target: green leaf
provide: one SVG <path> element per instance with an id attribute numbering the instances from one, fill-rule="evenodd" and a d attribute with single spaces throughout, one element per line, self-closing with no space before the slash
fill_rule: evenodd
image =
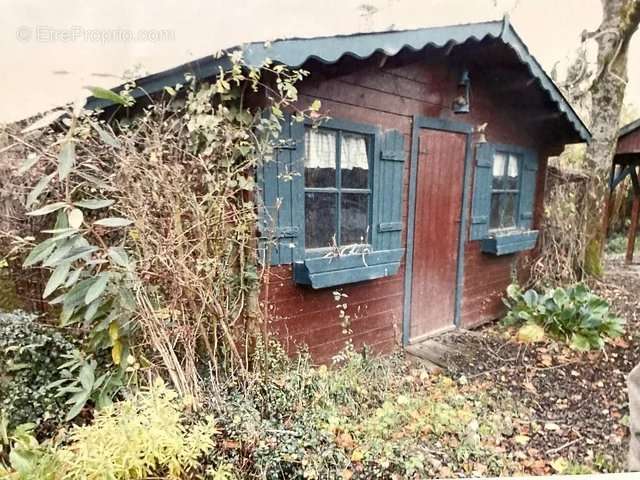
<path id="1" fill-rule="evenodd" d="M 527 321 L 531 319 L 532 317 L 530 313 L 524 310 L 520 310 L 517 315 L 517 317 L 523 320 Z"/>
<path id="2" fill-rule="evenodd" d="M 19 169 L 18 172 L 19 175 L 22 175 L 37 163 L 40 157 L 36 154 L 32 152 L 28 154 L 28 155 L 24 162 Z"/>
<path id="3" fill-rule="evenodd" d="M 523 299 L 527 305 L 527 306 L 532 307 L 536 306 L 538 302 L 538 295 L 536 291 L 532 289 L 526 291 L 523 295 Z"/>
<path id="4" fill-rule="evenodd" d="M 576 333 L 574 333 L 571 339 L 570 347 L 574 349 L 580 351 L 587 351 L 591 349 L 591 345 L 588 338 L 583 335 Z"/>
<path id="5" fill-rule="evenodd" d="M 85 311 L 84 317 L 84 321 L 87 323 L 91 321 L 95 316 L 98 311 L 99 308 L 102 304 L 102 302 L 97 299 L 95 301 L 91 302 Z"/>
<path id="6" fill-rule="evenodd" d="M 51 204 L 50 204 L 35 210 L 27 213 L 26 215 L 31 216 L 40 216 L 48 214 L 56 211 L 67 206 L 66 202 L 56 202 Z"/>
<path id="7" fill-rule="evenodd" d="M 83 246 L 79 247 L 75 247 L 61 260 L 66 261 L 72 261 L 76 260 L 80 258 L 87 257 L 91 253 L 98 250 L 98 248 L 94 246 Z"/>
<path id="8" fill-rule="evenodd" d="M 102 128 L 96 123 L 91 123 L 92 127 L 97 131 L 101 140 L 107 145 L 117 148 L 121 147 L 121 143 L 107 131 Z"/>
<path id="9" fill-rule="evenodd" d="M 61 181 L 65 179 L 68 176 L 75 164 L 76 155 L 75 150 L 75 143 L 71 140 L 67 140 L 62 146 L 61 150 L 58 157 L 59 164 L 58 165 L 58 174 Z"/>
<path id="10" fill-rule="evenodd" d="M 85 200 L 74 202 L 74 206 L 78 207 L 92 210 L 104 208 L 108 207 L 114 204 L 114 200 L 106 199 L 89 199 Z"/>
<path id="11" fill-rule="evenodd" d="M 132 224 L 133 222 L 128 219 L 120 217 L 107 217 L 94 222 L 94 225 L 109 227 L 124 227 Z"/>
<path id="12" fill-rule="evenodd" d="M 87 291 L 85 295 L 84 301 L 86 305 L 88 305 L 102 295 L 106 288 L 108 283 L 109 277 L 107 273 L 99 275 L 96 280 Z"/>
<path id="13" fill-rule="evenodd" d="M 48 259 L 44 263 L 43 261 L 43 266 L 48 267 L 54 267 L 64 261 L 67 261 L 66 257 L 72 249 L 75 243 L 73 239 L 69 239 L 65 241 L 60 243 L 59 243 L 56 249 Z"/>
<path id="14" fill-rule="evenodd" d="M 81 210 L 77 208 L 73 208 L 68 214 L 68 222 L 71 228 L 78 229 L 81 227 L 84 219 L 84 216 Z"/>
<path id="15" fill-rule="evenodd" d="M 83 268 L 79 268 L 71 272 L 71 273 L 65 283 L 65 287 L 70 287 L 74 285 L 79 279 L 81 272 L 82 274 Z"/>
<path id="16" fill-rule="evenodd" d="M 23 263 L 23 267 L 28 267 L 42 261 L 48 257 L 54 249 L 56 247 L 56 243 L 48 239 L 35 246 L 31 251 Z"/>
<path id="17" fill-rule="evenodd" d="M 54 224 L 54 229 L 62 229 L 69 228 L 68 219 L 66 213 L 63 211 L 58 211 L 58 212 L 55 225 Z"/>
<path id="18" fill-rule="evenodd" d="M 108 250 L 108 255 L 113 262 L 117 265 L 123 267 L 127 267 L 129 264 L 129 259 L 127 254 L 124 248 L 120 247 L 110 247 Z"/>
<path id="19" fill-rule="evenodd" d="M 63 229 L 56 229 L 52 231 L 44 231 L 42 232 L 51 233 L 55 233 L 55 235 L 50 239 L 53 241 L 57 241 L 63 239 L 68 238 L 78 233 L 78 230 L 74 228 L 67 228 Z"/>
<path id="20" fill-rule="evenodd" d="M 65 307 L 74 307 L 79 305 L 84 304 L 84 299 L 88 290 L 96 281 L 96 277 L 92 277 L 83 280 L 79 282 L 64 295 L 64 303 Z"/>
<path id="21" fill-rule="evenodd" d="M 26 200 L 26 208 L 30 208 L 36 201 L 40 195 L 46 188 L 55 175 L 53 172 L 52 174 L 41 177 L 34 187 L 29 193 Z"/>
<path id="22" fill-rule="evenodd" d="M 35 452 L 21 448 L 13 448 L 9 453 L 9 461 L 13 469 L 19 474 L 19 478 L 32 478 L 33 471 L 38 459 Z"/>
<path id="23" fill-rule="evenodd" d="M 532 343 L 542 341 L 545 337 L 545 333 L 544 329 L 540 326 L 535 324 L 526 324 L 518 330 L 517 338 L 521 341 L 527 343 Z"/>
<path id="24" fill-rule="evenodd" d="M 83 391 L 78 393 L 72 397 L 73 402 L 74 402 L 65 419 L 67 421 L 69 421 L 76 417 L 82 410 L 91 395 L 91 391 Z"/>
<path id="25" fill-rule="evenodd" d="M 118 104 L 125 106 L 128 106 L 130 103 L 127 98 L 112 91 L 101 87 L 93 86 L 87 86 L 86 88 L 91 92 L 93 96 L 99 99 L 103 99 Z"/>
<path id="26" fill-rule="evenodd" d="M 70 262 L 66 262 L 61 264 L 56 267 L 48 281 L 43 294 L 43 299 L 48 297 L 52 293 L 65 281 L 68 275 L 70 268 Z"/>
<path id="27" fill-rule="evenodd" d="M 50 125 L 67 112 L 63 110 L 55 110 L 46 114 L 41 118 L 30 125 L 21 131 L 22 134 L 30 133 L 30 132 L 44 128 Z"/>
<path id="28" fill-rule="evenodd" d="M 517 284 L 511 283 L 507 288 L 506 292 L 508 297 L 512 299 L 513 300 L 517 300 L 521 292 L 519 287 Z"/>
<path id="29" fill-rule="evenodd" d="M 84 363 L 81 368 L 78 374 L 78 378 L 82 386 L 85 391 L 92 391 L 95 379 L 94 369 L 92 367 L 89 363 Z"/>

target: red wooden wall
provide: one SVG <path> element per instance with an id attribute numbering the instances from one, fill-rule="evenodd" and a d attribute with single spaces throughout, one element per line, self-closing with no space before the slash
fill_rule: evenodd
<path id="1" fill-rule="evenodd" d="M 449 109 L 455 95 L 460 68 L 451 68 L 452 57 L 435 54 L 430 62 L 400 55 L 380 65 L 379 60 L 358 63 L 353 60 L 346 60 L 329 67 L 310 65 L 311 77 L 300 86 L 300 106 L 306 106 L 316 99 L 321 100 L 323 113 L 335 118 L 376 125 L 384 130 L 397 129 L 405 136 L 405 168 L 403 206 L 403 245 L 406 245 L 406 226 L 412 119 L 413 115 L 447 118 L 476 125 L 489 121 L 487 139 L 492 142 L 507 143 L 547 150 L 550 142 L 539 135 L 545 125 L 527 124 L 521 108 L 506 101 L 508 96 L 496 90 L 492 73 L 471 69 L 472 86 L 471 113 L 456 117 Z M 290 266 L 272 267 L 262 298 L 267 305 L 270 326 L 292 353 L 300 344 L 307 344 L 314 358 L 320 362 L 326 362 L 344 346 L 347 339 L 351 338 L 357 348 L 365 344 L 380 352 L 390 351 L 401 343 L 404 288 L 404 267 L 395 276 L 363 283 L 344 286 L 338 289 L 346 294 L 347 311 L 352 320 L 350 337 L 343 333 L 332 289 L 315 290 L 293 283 Z M 462 320 L 465 327 L 498 317 L 500 313 L 502 294 L 511 280 L 512 266 L 519 256 L 491 257 L 480 253 L 478 242 L 468 242 L 465 249 L 463 302 Z M 546 160 L 541 158 L 537 203 L 542 202 Z M 536 225 L 542 208 L 540 203 L 537 208 Z"/>
<path id="2" fill-rule="evenodd" d="M 620 138 L 617 145 L 616 154 L 625 153 L 640 153 L 640 128 L 635 130 Z"/>

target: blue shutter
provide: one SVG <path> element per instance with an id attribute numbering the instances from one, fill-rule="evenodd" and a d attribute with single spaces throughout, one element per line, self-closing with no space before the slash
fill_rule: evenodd
<path id="1" fill-rule="evenodd" d="M 374 176 L 372 184 L 373 191 L 372 234 L 372 242 L 374 251 L 401 249 L 403 183 L 405 155 L 404 146 L 404 137 L 399 131 L 391 130 L 383 135 L 381 147 L 374 152 L 374 156 L 377 160 L 374 166 Z"/>
<path id="2" fill-rule="evenodd" d="M 522 164 L 521 187 L 519 202 L 518 226 L 527 229 L 531 229 L 533 225 L 533 216 L 538 167 L 537 156 L 534 151 L 527 150 L 524 154 Z"/>
<path id="3" fill-rule="evenodd" d="M 477 240 L 488 237 L 491 203 L 492 166 L 493 162 L 494 147 L 490 144 L 486 143 L 477 144 L 476 153 L 475 177 L 474 181 L 473 192 L 470 240 Z"/>
<path id="4" fill-rule="evenodd" d="M 278 144 L 274 150 L 273 159 L 267 161 L 258 168 L 257 176 L 260 193 L 259 210 L 260 250 L 265 255 L 270 255 L 271 265 L 288 264 L 302 258 L 304 234 L 304 189 L 303 185 L 304 125 L 300 122 L 293 121 L 288 113 L 281 123 L 281 133 Z"/>

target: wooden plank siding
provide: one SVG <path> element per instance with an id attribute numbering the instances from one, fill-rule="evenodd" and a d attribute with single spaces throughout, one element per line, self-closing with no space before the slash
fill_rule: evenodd
<path id="1" fill-rule="evenodd" d="M 514 118 L 512 106 L 501 109 L 505 96 L 491 90 L 492 80 L 472 71 L 472 113 L 456 117 L 449 109 L 456 93 L 459 69 L 449 67 L 446 55 L 426 63 L 423 59 L 408 63 L 392 58 L 381 68 L 376 61 L 361 62 L 359 67 L 347 73 L 341 72 L 339 63 L 325 70 L 318 64 L 300 87 L 299 105 L 304 108 L 316 99 L 321 100 L 323 113 L 335 118 L 375 125 L 383 130 L 396 129 L 404 136 L 406 157 L 403 183 L 402 246 L 406 246 L 412 120 L 414 115 L 445 118 L 476 125 L 488 122 L 488 141 L 536 148 L 541 138 L 534 126 L 525 127 L 522 114 Z M 326 362 L 342 348 L 349 337 L 343 333 L 331 288 L 316 290 L 293 283 L 290 265 L 271 267 L 268 283 L 268 295 L 262 295 L 269 314 L 269 326 L 292 354 L 301 344 L 306 344 L 317 362 Z M 345 286 L 337 289 L 346 293 L 347 312 L 352 318 L 350 337 L 357 349 L 367 344 L 378 352 L 389 352 L 401 344 L 404 285 L 404 259 L 400 271 L 392 277 Z M 479 242 L 468 242 L 465 247 L 463 296 L 461 318 L 465 327 L 495 318 L 501 313 L 501 297 L 510 280 L 514 263 L 519 256 L 493 257 L 480 253 Z M 541 203 L 546 163 L 541 162 L 534 225 L 538 224 L 542 210 Z"/>
<path id="2" fill-rule="evenodd" d="M 616 154 L 631 153 L 640 153 L 640 128 L 639 128 L 619 138 L 617 145 Z"/>

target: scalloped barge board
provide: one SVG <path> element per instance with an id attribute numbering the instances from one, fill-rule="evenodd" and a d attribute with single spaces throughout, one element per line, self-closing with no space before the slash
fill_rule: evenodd
<path id="1" fill-rule="evenodd" d="M 326 64 L 333 64 L 346 56 L 362 59 L 366 59 L 379 52 L 391 57 L 406 49 L 418 51 L 430 46 L 437 48 L 460 45 L 466 42 L 480 42 L 485 39 L 499 39 L 513 50 L 557 108 L 570 121 L 579 137 L 584 141 L 589 141 L 591 137 L 589 130 L 553 81 L 530 52 L 505 15 L 502 20 L 496 21 L 407 30 L 307 38 L 296 38 L 277 40 L 270 42 L 255 42 L 229 48 L 227 52 L 242 49 L 245 61 L 250 66 L 259 67 L 268 59 L 296 69 L 312 58 Z M 136 80 L 137 88 L 132 91 L 133 97 L 141 97 L 160 91 L 165 87 L 185 82 L 184 75 L 189 73 L 200 79 L 215 77 L 222 70 L 228 70 L 231 61 L 225 56 L 218 58 L 210 55 L 194 61 Z M 90 96 L 85 107 L 92 109 L 110 106 L 112 102 Z M 112 89 L 119 92 L 123 85 Z"/>

